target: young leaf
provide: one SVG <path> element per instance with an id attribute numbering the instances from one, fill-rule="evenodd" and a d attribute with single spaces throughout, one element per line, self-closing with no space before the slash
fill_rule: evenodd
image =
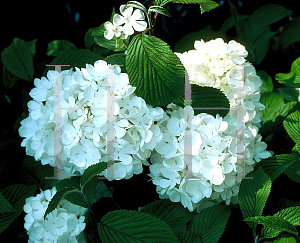
<path id="1" fill-rule="evenodd" d="M 184 68 L 179 59 L 171 50 L 167 43 L 154 36 L 148 36 L 143 33 L 135 36 L 130 43 L 126 57 L 126 67 L 131 85 L 136 87 L 135 93 L 146 101 L 146 103 L 155 106 L 161 106 L 169 104 L 184 92 Z"/>
<path id="2" fill-rule="evenodd" d="M 286 85 L 291 87 L 300 88 L 300 57 L 296 59 L 292 64 L 290 73 L 280 73 L 276 74 L 275 78 L 278 82 Z"/>
<path id="3" fill-rule="evenodd" d="M 241 184 L 238 197 L 241 210 L 244 217 L 245 218 L 257 216 L 260 216 L 262 212 L 266 202 L 271 190 L 271 179 L 264 171 L 260 166 L 258 169 L 250 173 L 246 176 L 254 177 L 254 179 L 243 180 Z M 256 229 L 257 224 L 252 222 L 248 222 L 248 224 L 253 230 L 257 230 Z"/>
<path id="4" fill-rule="evenodd" d="M 289 222 L 278 216 L 257 216 L 253 217 L 250 217 L 243 220 L 246 221 L 253 221 L 257 223 L 262 224 L 267 227 L 272 229 L 280 231 L 280 232 L 285 231 L 295 235 L 298 236 L 298 233 L 296 228 Z"/>
<path id="5" fill-rule="evenodd" d="M 194 214 L 189 211 L 185 208 L 179 203 L 175 203 L 170 201 L 170 200 L 165 199 L 161 199 L 153 202 L 143 207 L 141 211 L 142 212 L 152 215 L 162 220 L 168 224 L 174 230 L 175 227 L 183 227 L 184 231 L 186 227 L 185 224 L 193 218 Z"/>
<path id="6" fill-rule="evenodd" d="M 6 68 L 14 75 L 20 78 L 28 81 L 32 81 L 34 72 L 33 61 L 31 51 L 27 44 L 26 44 L 24 40 L 17 38 L 15 38 L 10 46 L 4 49 L 1 54 L 1 59 Z"/>
<path id="7" fill-rule="evenodd" d="M 73 177 L 63 179 L 58 181 L 55 186 L 57 190 L 60 190 L 66 187 L 73 187 L 78 189 L 79 191 L 80 189 L 80 177 L 76 176 L 71 176 Z"/>
<path id="8" fill-rule="evenodd" d="M 290 223 L 295 226 L 296 226 L 300 225 L 300 206 L 294 206 L 296 207 L 291 207 L 281 210 L 273 215 L 273 216 L 277 216 L 282 218 Z M 281 231 L 279 230 L 275 230 L 264 226 L 261 232 L 261 236 L 262 236 L 265 238 L 272 238 L 277 236 Z"/>
<path id="9" fill-rule="evenodd" d="M 128 243 L 133 242 L 156 242 L 175 243 L 179 242 L 176 236 L 169 226 L 163 221 L 151 215 L 146 214 L 141 212 L 125 210 L 116 210 L 106 214 L 101 220 L 101 222 L 98 226 L 98 230 L 100 237 L 103 242 L 119 243 L 120 242 Z"/>
<path id="10" fill-rule="evenodd" d="M 205 12 L 211 11 L 212 10 L 218 7 L 219 6 L 220 6 L 219 4 L 213 1 L 203 1 L 203 3 L 200 3 L 200 6 L 201 14 Z"/>
<path id="11" fill-rule="evenodd" d="M 281 154 L 268 158 L 264 159 L 257 164 L 256 163 L 256 167 L 257 169 L 260 165 L 261 166 L 271 179 L 273 181 L 292 164 L 297 161 L 299 160 L 298 156 L 291 154 Z"/>
<path id="12" fill-rule="evenodd" d="M 166 16 L 168 17 L 172 17 L 171 16 L 168 11 L 164 8 L 159 6 L 151 6 L 148 11 L 148 13 L 152 12 L 156 12 Z"/>
<path id="13" fill-rule="evenodd" d="M 80 192 L 77 188 L 71 187 L 64 187 L 56 192 L 56 193 L 50 201 L 46 210 L 44 214 L 44 218 L 55 209 L 61 200 L 68 194 L 73 192 L 77 193 L 81 193 Z"/>
<path id="14" fill-rule="evenodd" d="M 300 145 L 300 113 L 297 109 L 295 112 L 287 116 L 283 122 L 283 126 L 284 126 L 287 132 L 292 139 L 296 144 Z"/>
<path id="15" fill-rule="evenodd" d="M 225 229 L 227 222 L 228 219 L 230 215 L 230 211 L 229 207 L 222 205 L 217 205 L 205 209 L 200 211 L 200 213 L 196 215 L 193 219 L 189 228 L 187 229 L 190 231 L 197 234 L 203 243 L 211 243 L 218 242 Z"/>

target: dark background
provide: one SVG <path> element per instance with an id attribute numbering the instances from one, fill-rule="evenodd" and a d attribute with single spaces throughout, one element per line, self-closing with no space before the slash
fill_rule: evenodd
<path id="1" fill-rule="evenodd" d="M 53 59 L 46 56 L 47 44 L 53 40 L 67 40 L 75 44 L 77 48 L 85 48 L 84 41 L 84 35 L 88 29 L 99 26 L 110 18 L 112 7 L 119 11 L 119 6 L 127 2 L 123 0 L 105 1 L 94 1 L 88 0 L 82 1 L 53 0 L 49 1 L 12 1 L 6 2 L 1 15 L 1 51 L 10 45 L 13 39 L 17 37 L 29 42 L 37 37 L 35 63 Z M 159 15 L 155 29 L 155 35 L 169 44 L 172 50 L 180 38 L 191 32 L 200 30 L 210 24 L 214 30 L 218 30 L 225 20 L 231 15 L 228 1 L 219 1 L 221 6 L 210 12 L 201 14 L 198 5 L 186 5 L 169 3 L 165 6 L 173 18 L 169 18 Z M 120 205 L 122 209 L 136 209 L 158 199 L 154 184 L 148 181 L 150 177 L 146 176 L 150 170 L 146 167 L 142 175 L 134 175 L 132 179 L 111 182 L 107 184 L 115 187 L 114 198 Z M 1 118 L 2 128 L 12 127 L 13 123 L 20 114 L 22 100 L 16 89 L 5 90 L 1 82 L 0 90 L 1 94 L 2 120 Z M 252 242 L 252 232 L 245 222 L 242 222 L 242 215 L 238 209 L 235 214 L 231 216 L 221 242 L 245 242 Z M 300 16 L 300 3 L 296 1 L 263 0 L 257 1 L 239 0 L 232 0 L 233 5 L 237 6 L 239 14 L 251 14 L 260 7 L 266 4 L 280 4 L 293 11 L 292 17 Z M 280 72 L 289 72 L 291 62 L 295 59 L 277 56 L 272 56 L 272 53 L 268 53 L 266 58 L 260 65 L 260 69 L 267 70 L 270 75 Z M 285 186 L 284 191 L 277 182 L 283 182 L 290 183 L 287 177 L 283 174 L 274 184 L 271 190 L 277 193 L 270 196 L 274 199 L 284 197 L 293 199 L 293 184 Z M 23 161 L 18 159 L 25 156 L 24 148 L 19 147 L 0 157 L 0 161 L 11 159 L 15 168 Z M 286 24 L 285 19 L 270 28 L 277 29 Z M 140 1 L 148 8 L 155 1 Z M 244 238 L 238 238 L 237 232 L 243 232 Z M 236 36 L 231 32 L 232 40 Z M 4 95 L 10 99 L 9 103 Z"/>

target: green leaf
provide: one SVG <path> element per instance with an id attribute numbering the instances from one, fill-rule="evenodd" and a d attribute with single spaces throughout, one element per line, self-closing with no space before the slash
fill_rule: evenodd
<path id="1" fill-rule="evenodd" d="M 172 0 L 155 0 L 157 5 L 159 6 L 163 6 L 170 2 L 172 2 Z"/>
<path id="2" fill-rule="evenodd" d="M 153 202 L 143 207 L 141 211 L 142 212 L 152 215 L 162 220 L 168 224 L 173 230 L 174 232 L 174 229 L 178 230 L 178 228 L 185 230 L 186 228 L 186 223 L 192 219 L 194 215 L 194 213 L 192 213 L 182 206 L 182 204 L 177 202 L 174 203 L 167 199 L 161 199 Z"/>
<path id="3" fill-rule="evenodd" d="M 217 108 L 223 107 L 230 108 L 230 104 L 229 101 L 224 93 L 218 89 L 211 87 L 202 87 L 198 85 L 194 84 L 192 84 L 192 107 L 195 108 L 194 111 L 194 115 L 197 115 L 201 113 L 206 113 L 215 116 L 218 114 L 223 117 L 224 117 L 228 114 L 229 110 L 214 110 Z M 184 98 L 184 94 L 181 95 L 181 96 L 176 99 L 173 103 L 178 105 L 184 108 L 185 104 Z M 200 109 L 201 108 L 204 110 L 197 110 L 195 109 Z M 188 93 L 185 94 L 188 95 Z"/>
<path id="4" fill-rule="evenodd" d="M 0 234 L 20 215 L 23 211 L 23 207 L 25 203 L 25 199 L 31 196 L 33 196 L 36 191 L 38 187 L 38 185 L 37 185 L 13 184 L 3 189 L 1 189 L 2 194 L 12 206 L 15 210 L 15 212 L 13 212 L 5 213 L 0 215 Z"/>
<path id="5" fill-rule="evenodd" d="M 56 182 L 56 179 L 46 179 L 46 177 L 51 178 L 49 177 L 54 177 L 54 167 L 50 166 L 49 164 L 45 165 L 42 165 L 40 161 L 35 161 L 35 159 L 31 156 L 26 156 L 24 160 L 22 165 L 22 169 L 27 172 L 35 178 L 41 184 L 40 186 L 42 190 L 46 190 L 51 188 L 53 187 L 55 182 Z"/>
<path id="6" fill-rule="evenodd" d="M 279 154 L 281 155 L 276 155 L 272 157 L 264 159 L 257 164 L 256 163 L 256 167 L 257 169 L 260 165 L 261 166 L 271 179 L 273 181 L 283 172 L 284 172 L 287 167 L 288 169 L 288 167 L 299 159 L 298 156 L 297 156 L 293 154 Z"/>
<path id="7" fill-rule="evenodd" d="M 267 25 L 268 26 L 278 21 L 287 16 L 291 15 L 292 11 L 285 8 L 284 6 L 276 4 L 268 4 L 261 7 L 255 11 L 254 12 L 249 18 L 249 24 L 250 24 L 259 28 L 263 25 Z"/>
<path id="8" fill-rule="evenodd" d="M 109 64 L 114 65 L 119 65 L 121 69 L 121 72 L 125 73 L 127 72 L 126 69 L 126 55 L 122 53 L 118 54 L 116 54 L 108 56 L 103 60 L 105 61 Z"/>
<path id="9" fill-rule="evenodd" d="M 218 7 L 219 6 L 220 6 L 219 4 L 213 1 L 206 1 L 202 3 L 200 3 L 200 6 L 201 14 L 205 12 L 211 11 L 212 10 Z"/>
<path id="10" fill-rule="evenodd" d="M 182 95 L 184 86 L 184 68 L 179 59 L 171 50 L 167 43 L 154 36 L 148 36 L 143 33 L 135 36 L 130 43 L 126 57 L 126 67 L 131 85 L 136 87 L 135 94 L 141 97 L 145 100 L 147 104 L 155 106 L 162 106 L 170 103 L 179 96 Z"/>
<path id="11" fill-rule="evenodd" d="M 24 40 L 17 38 L 15 38 L 10 46 L 4 49 L 1 54 L 1 59 L 6 68 L 14 75 L 20 78 L 28 81 L 32 81 L 34 72 L 33 61 L 31 51 L 27 44 L 26 44 Z"/>
<path id="12" fill-rule="evenodd" d="M 296 226 L 300 225 L 300 206 L 294 206 L 296 207 L 291 207 L 284 209 L 281 210 L 273 215 L 273 216 L 277 216 L 282 218 L 290 223 L 295 226 Z M 272 238 L 277 236 L 281 231 L 279 230 L 275 230 L 264 226 L 261 232 L 261 236 L 265 238 Z"/>
<path id="13" fill-rule="evenodd" d="M 197 234 L 203 243 L 211 243 L 218 242 L 225 229 L 227 222 L 228 219 L 230 215 L 230 208 L 226 206 L 222 205 L 217 205 L 205 209 L 200 211 L 200 213 L 195 216 L 192 221 L 188 230 L 192 232 Z"/>
<path id="14" fill-rule="evenodd" d="M 147 13 L 147 10 L 143 4 L 139 2 L 135 1 L 128 1 L 126 4 L 126 8 L 129 7 L 134 7 L 141 10 L 145 13 Z"/>
<path id="15" fill-rule="evenodd" d="M 201 238 L 200 240 L 200 236 L 193 232 L 189 231 L 183 231 L 183 230 L 179 232 L 177 236 L 181 243 L 202 243 Z"/>
<path id="16" fill-rule="evenodd" d="M 299 91 L 294 88 L 290 87 L 281 87 L 283 88 L 278 88 L 274 91 L 284 96 L 284 100 L 285 102 L 298 101 Z"/>
<path id="17" fill-rule="evenodd" d="M 140 212 L 125 210 L 116 210 L 106 214 L 101 220 L 101 222 L 98 226 L 98 229 L 100 237 L 103 242 L 119 243 L 120 242 L 128 243 L 135 242 L 168 242 L 172 243 L 179 242 L 173 231 L 171 229 L 165 222 L 151 215 Z"/>
<path id="18" fill-rule="evenodd" d="M 14 75 L 10 72 L 9 72 L 7 68 L 3 65 L 3 83 L 5 87 L 9 89 L 13 87 L 16 82 L 19 78 Z"/>
<path id="19" fill-rule="evenodd" d="M 290 179 L 296 182 L 300 183 L 300 162 L 299 164 L 300 158 L 300 154 L 298 153 L 292 153 L 293 155 L 297 157 L 297 158 L 284 172 Z"/>
<path id="20" fill-rule="evenodd" d="M 208 41 L 212 39 L 221 38 L 225 39 L 225 32 L 217 32 L 213 30 L 211 26 L 207 26 L 201 30 L 196 32 L 192 32 L 184 36 L 180 39 L 179 39 L 174 48 L 174 52 L 177 52 L 182 53 L 193 49 L 194 51 L 194 44 L 196 40 L 200 40 L 203 39 L 204 41 Z"/>
<path id="21" fill-rule="evenodd" d="M 148 11 L 148 13 L 153 12 L 159 13 L 168 17 L 172 17 L 171 16 L 168 11 L 164 8 L 159 6 L 151 6 Z"/>
<path id="22" fill-rule="evenodd" d="M 262 89 L 261 94 L 267 92 L 272 92 L 273 90 L 273 83 L 272 78 L 267 74 L 268 73 L 262 70 L 258 70 L 260 71 L 257 71 L 257 75 L 261 78 L 262 82 L 262 86 L 261 86 L 263 90 Z"/>
<path id="23" fill-rule="evenodd" d="M 72 177 L 59 180 L 55 185 L 56 189 L 59 190 L 60 190 L 66 187 L 73 187 L 78 189 L 79 191 L 80 189 L 80 177 L 78 176 L 72 176 Z"/>
<path id="24" fill-rule="evenodd" d="M 284 103 L 284 96 L 274 92 L 266 92 L 261 95 L 260 103 L 261 102 L 265 107 L 265 109 L 261 111 L 260 112 L 263 118 L 262 126 L 259 131 L 259 133 L 263 136 L 265 136 L 271 133 L 273 133 L 281 126 L 284 119 L 291 113 L 300 108 L 300 106 L 299 102 L 291 101 L 293 102 Z"/>
<path id="25" fill-rule="evenodd" d="M 61 52 L 63 51 L 66 52 L 77 49 L 75 45 L 72 43 L 66 40 L 55 40 L 48 43 L 48 47 L 46 55 L 47 54 L 49 56 L 56 56 Z"/>
<path id="26" fill-rule="evenodd" d="M 94 28 L 90 28 L 86 33 L 84 37 L 84 42 L 87 49 L 90 49 L 95 43 L 94 36 L 93 38 L 92 33 Z"/>
<path id="27" fill-rule="evenodd" d="M 49 203 L 47 208 L 44 214 L 44 219 L 45 219 L 47 215 L 53 211 L 64 197 L 68 194 L 73 192 L 77 193 L 81 193 L 80 192 L 77 188 L 71 187 L 64 187 L 56 192 L 56 193 L 52 198 Z"/>
<path id="28" fill-rule="evenodd" d="M 257 216 L 253 217 L 250 217 L 243 220 L 246 221 L 253 221 L 257 223 L 262 224 L 266 227 L 276 230 L 281 231 L 285 231 L 296 235 L 297 236 L 298 234 L 297 229 L 289 222 L 280 217 L 276 216 Z"/>
<path id="29" fill-rule="evenodd" d="M 250 173 L 246 176 L 254 177 L 254 179 L 243 180 L 240 186 L 239 195 L 238 195 L 240 207 L 244 218 L 247 218 L 261 215 L 266 202 L 271 190 L 271 179 L 264 171 L 260 166 L 258 169 Z M 252 222 L 248 222 L 248 224 L 253 230 L 257 230 L 256 229 L 257 224 Z"/>
<path id="30" fill-rule="evenodd" d="M 85 186 L 93 177 L 95 177 L 107 168 L 106 162 L 101 162 L 90 166 L 86 169 L 81 177 L 80 181 L 80 185 L 83 190 Z"/>
<path id="31" fill-rule="evenodd" d="M 71 50 L 66 52 L 64 51 L 59 53 L 53 60 L 50 64 L 69 64 L 70 66 L 65 67 L 65 69 L 69 69 L 73 67 L 84 68 L 85 68 L 87 63 L 88 64 L 94 65 L 94 61 L 95 62 L 101 59 L 101 56 L 94 52 L 86 49 L 74 49 L 76 50 Z M 46 76 L 48 70 L 52 70 L 55 68 L 53 67 L 47 67 L 44 72 L 43 76 Z"/>
<path id="32" fill-rule="evenodd" d="M 126 49 L 121 39 L 120 38 L 114 39 L 109 40 L 104 37 L 104 33 L 106 30 L 103 22 L 99 27 L 95 28 L 93 28 L 92 35 L 93 36 L 95 41 L 98 45 L 117 52 L 118 51 L 125 51 Z M 111 23 L 115 14 L 115 9 L 113 8 L 112 14 L 110 20 Z M 128 39 L 125 41 L 129 40 L 129 36 Z"/>
<path id="33" fill-rule="evenodd" d="M 300 145 L 300 113 L 297 109 L 295 112 L 287 116 L 283 122 L 283 125 L 289 135 L 296 144 Z"/>
<path id="34" fill-rule="evenodd" d="M 279 41 L 280 45 L 282 48 L 283 49 L 287 48 L 290 45 L 296 42 L 300 41 L 300 31 L 299 33 L 300 25 L 300 16 L 297 17 L 292 20 L 292 21 L 285 25 L 283 30 L 279 37 Z"/>
<path id="35" fill-rule="evenodd" d="M 296 243 L 300 241 L 296 241 L 296 239 L 288 233 L 282 233 L 278 238 L 271 242 L 274 243 Z"/>
<path id="36" fill-rule="evenodd" d="M 13 212 L 16 210 L 13 207 L 1 192 L 0 190 L 0 214 L 9 213 L 9 212 Z"/>
<path id="37" fill-rule="evenodd" d="M 34 40 L 27 42 L 26 43 L 26 44 L 29 49 L 31 53 L 32 59 L 34 58 L 36 51 L 36 43 L 37 39 L 34 39 Z"/>
<path id="38" fill-rule="evenodd" d="M 292 64 L 290 73 L 280 73 L 276 74 L 275 78 L 278 82 L 286 85 L 292 87 L 296 88 L 300 88 L 300 57 L 296 59 Z"/>

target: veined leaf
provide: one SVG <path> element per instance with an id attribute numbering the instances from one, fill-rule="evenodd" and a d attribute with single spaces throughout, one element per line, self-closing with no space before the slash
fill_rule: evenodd
<path id="1" fill-rule="evenodd" d="M 278 216 L 256 216 L 254 217 L 250 217 L 243 220 L 246 221 L 253 221 L 257 223 L 262 224 L 266 227 L 276 230 L 281 231 L 279 232 L 285 231 L 293 234 L 297 236 L 298 236 L 298 233 L 296 228 L 289 222 Z"/>
<path id="2" fill-rule="evenodd" d="M 147 13 L 147 10 L 143 4 L 139 2 L 135 1 L 129 1 L 126 3 L 126 7 L 133 7 L 137 8 L 141 10 L 145 13 Z"/>
<path id="3" fill-rule="evenodd" d="M 101 162 L 90 166 L 86 169 L 81 177 L 80 181 L 80 185 L 84 190 L 85 185 L 94 177 L 95 177 L 99 174 L 106 169 L 107 165 L 106 166 L 106 162 Z"/>
<path id="4" fill-rule="evenodd" d="M 44 218 L 55 209 L 61 200 L 68 194 L 73 192 L 77 193 L 81 193 L 80 192 L 77 188 L 71 187 L 64 187 L 56 192 L 56 193 L 52 198 L 49 203 L 47 208 L 44 214 Z"/>
<path id="5" fill-rule="evenodd" d="M 295 152 L 291 154 L 293 155 L 297 158 L 284 172 L 290 179 L 296 182 L 300 183 L 300 162 L 299 164 L 300 158 L 300 154 Z"/>
<path id="6" fill-rule="evenodd" d="M 291 207 L 281 210 L 273 215 L 273 216 L 277 216 L 282 218 L 290 223 L 295 226 L 296 226 L 300 225 L 300 206 L 294 206 L 296 207 Z M 272 238 L 277 236 L 281 231 L 279 230 L 275 230 L 271 228 L 265 227 L 263 227 L 261 234 L 264 238 Z"/>
<path id="7" fill-rule="evenodd" d="M 292 164 L 300 159 L 297 156 L 293 154 L 281 154 L 268 158 L 264 159 L 257 164 L 256 163 L 256 167 L 257 169 L 260 165 L 261 166 L 271 179 L 273 181 Z"/>
<path id="8" fill-rule="evenodd" d="M 98 226 L 98 230 L 100 237 L 103 242 L 119 243 L 120 242 L 128 243 L 135 242 L 158 242 L 175 243 L 179 242 L 176 236 L 169 226 L 163 221 L 151 215 L 146 214 L 141 212 L 125 210 L 116 210 L 106 214 L 106 215 L 102 217 L 101 222 Z"/>
<path id="9" fill-rule="evenodd" d="M 1 192 L 0 190 L 0 214 L 9 213 L 9 212 L 13 212 L 16 210 L 13 207 Z"/>
<path id="10" fill-rule="evenodd" d="M 20 215 L 23 211 L 23 207 L 25 203 L 26 198 L 33 196 L 38 187 L 38 185 L 31 185 L 19 184 L 15 184 L 7 187 L 1 190 L 2 193 L 15 210 L 14 212 L 10 212 L 6 213 L 0 215 L 0 234 Z"/>
<path id="11" fill-rule="evenodd" d="M 151 6 L 148 11 L 148 13 L 153 12 L 159 13 L 168 17 L 172 17 L 171 16 L 168 11 L 164 8 L 160 6 Z"/>
<path id="12" fill-rule="evenodd" d="M 180 204 L 182 203 L 175 203 L 170 201 L 170 200 L 165 199 L 161 199 L 153 202 L 143 207 L 141 211 L 142 212 L 152 215 L 164 221 L 174 230 L 175 226 L 176 230 L 183 227 L 184 231 L 186 227 L 185 224 L 193 218 L 194 214 L 189 211 Z"/>
<path id="13" fill-rule="evenodd" d="M 266 202 L 271 190 L 271 179 L 264 171 L 261 167 L 260 167 L 253 172 L 249 173 L 249 177 L 254 177 L 254 179 L 243 180 L 241 184 L 238 197 L 241 210 L 244 218 L 247 218 L 261 215 Z M 248 222 L 248 225 L 255 231 L 257 224 L 255 220 L 254 222 Z"/>
<path id="14" fill-rule="evenodd" d="M 200 211 L 200 213 L 195 216 L 192 220 L 192 221 L 188 230 L 198 235 L 202 242 L 205 243 L 211 243 L 218 242 L 225 229 L 227 222 L 228 219 L 230 215 L 230 211 L 229 207 L 222 205 L 217 205 L 205 209 Z"/>
<path id="15" fill-rule="evenodd" d="M 20 78 L 28 81 L 32 81 L 34 72 L 33 61 L 31 51 L 29 47 L 25 42 L 24 40 L 17 38 L 15 38 L 10 46 L 4 49 L 1 54 L 1 59 L 6 68 L 14 75 Z"/>
<path id="16" fill-rule="evenodd" d="M 125 73 L 127 72 L 126 69 L 126 55 L 122 53 L 118 54 L 116 54 L 108 56 L 103 60 L 105 61 L 109 64 L 114 65 L 119 65 L 121 69 L 121 72 Z"/>
<path id="17" fill-rule="evenodd" d="M 296 144 L 300 145 L 300 113 L 297 109 L 295 112 L 287 116 L 283 122 L 283 125 L 285 128 L 290 137 L 291 137 Z"/>
<path id="18" fill-rule="evenodd" d="M 182 231 L 179 231 L 177 236 L 181 243 L 203 243 L 200 238 L 200 236 L 195 233 L 194 232 L 181 230 Z"/>
<path id="19" fill-rule="evenodd" d="M 135 36 L 130 43 L 126 57 L 126 67 L 131 85 L 136 87 L 135 93 L 146 101 L 146 103 L 155 106 L 161 106 L 169 104 L 184 92 L 184 68 L 179 59 L 171 50 L 167 43 L 154 36 L 148 36 L 143 33 Z"/>
<path id="20" fill-rule="evenodd" d="M 229 101 L 226 96 L 223 92 L 216 88 L 210 87 L 202 87 L 198 85 L 194 84 L 192 84 L 192 106 L 194 109 L 194 115 L 197 115 L 201 113 L 206 113 L 215 116 L 218 114 L 223 117 L 227 115 L 229 111 L 230 105 Z M 185 104 L 184 98 L 184 94 L 181 95 L 181 96 L 176 99 L 173 103 L 178 105 L 184 108 Z M 187 92 L 185 95 L 189 95 Z M 229 108 L 226 111 L 225 108 Z M 219 108 L 221 110 L 216 110 Z"/>

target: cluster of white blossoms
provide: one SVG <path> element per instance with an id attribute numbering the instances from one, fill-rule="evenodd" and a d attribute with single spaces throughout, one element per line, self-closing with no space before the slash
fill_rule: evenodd
<path id="1" fill-rule="evenodd" d="M 227 205 L 237 202 L 239 187 L 243 177 L 253 170 L 256 163 L 271 156 L 271 152 L 266 151 L 267 145 L 261 141 L 262 137 L 258 134 L 261 118 L 260 111 L 265 107 L 259 102 L 260 96 L 260 89 L 262 82 L 256 74 L 255 69 L 244 60 L 248 53 L 243 46 L 233 40 L 227 44 L 220 38 L 205 43 L 203 40 L 195 42 L 195 49 L 182 54 L 176 53 L 187 70 L 189 81 L 193 84 L 217 88 L 224 92 L 229 100 L 231 109 L 224 119 L 218 116 L 214 117 L 205 113 L 194 116 L 194 112 L 191 107 L 181 108 L 173 104 L 168 105 L 168 109 L 166 117 L 158 121 L 162 134 L 162 140 L 158 142 L 150 158 L 150 176 L 161 198 L 168 198 L 174 202 L 181 202 L 183 206 L 192 211 L 196 209 L 198 213 L 202 209 L 225 200 Z M 191 148 L 184 147 L 186 129 L 190 131 L 191 141 Z M 244 144 L 240 147 L 236 146 L 237 141 Z M 239 86 L 241 81 L 243 84 L 242 93 Z M 243 161 L 239 160 L 237 155 L 242 155 Z M 243 114 L 237 120 L 237 114 Z"/>
<path id="2" fill-rule="evenodd" d="M 113 116 L 114 139 L 114 145 L 113 159 L 122 162 L 114 164 L 114 173 L 115 179 L 129 178 L 142 172 L 142 164 L 149 165 L 147 160 L 156 144 L 161 138 L 160 127 L 153 122 L 162 118 L 164 112 L 162 108 L 154 108 L 146 104 L 144 100 L 134 94 L 135 87 L 130 86 L 127 73 L 122 73 L 119 66 L 110 67 L 105 61 L 98 60 L 94 65 L 87 64 L 85 68 L 76 68 L 60 72 L 48 70 L 47 77 L 33 80 L 36 87 L 31 90 L 30 95 L 34 100 L 28 101 L 29 117 L 21 121 L 19 132 L 20 136 L 25 138 L 20 145 L 26 148 L 26 154 L 34 157 L 37 161 L 41 160 L 42 165 L 61 166 L 58 164 L 54 165 L 56 156 L 61 152 L 61 162 L 63 177 L 69 177 L 78 172 L 82 174 L 87 167 L 94 164 L 107 161 L 107 143 L 113 138 L 108 138 L 108 116 Z M 62 146 L 60 151 L 60 144 L 54 144 L 55 120 L 55 106 L 59 105 L 55 99 L 54 94 L 57 98 L 57 92 L 61 92 L 61 111 L 62 123 L 61 128 Z M 55 88 L 54 83 L 60 77 L 62 86 Z M 108 81 L 108 75 L 112 75 L 113 87 Z M 113 105 L 108 103 L 109 97 L 113 99 Z M 108 170 L 104 170 L 103 175 L 105 176 Z M 110 106 L 109 113 L 106 106 Z"/>
<path id="3" fill-rule="evenodd" d="M 144 21 L 145 19 L 143 12 L 141 10 L 137 9 L 133 12 L 133 8 L 131 7 L 127 7 L 126 9 L 126 5 L 121 5 L 120 7 L 120 11 L 121 15 L 117 14 L 114 15 L 113 19 L 113 23 L 112 23 L 108 21 L 104 23 L 104 26 L 106 30 L 104 33 L 104 37 L 109 40 L 113 38 L 115 35 L 115 37 L 119 37 L 122 39 L 127 39 L 127 37 L 133 34 L 134 30 L 139 31 L 144 31 L 147 27 L 147 23 Z"/>
<path id="4" fill-rule="evenodd" d="M 66 243 L 67 242 L 86 242 L 84 238 L 83 231 L 86 225 L 85 222 L 85 213 L 87 209 L 71 203 L 64 199 L 60 202 L 56 209 L 55 209 L 44 218 L 44 214 L 48 206 L 49 202 L 56 193 L 56 187 L 48 190 L 42 191 L 34 197 L 33 196 L 26 199 L 25 204 L 23 208 L 26 213 L 24 227 L 27 231 L 29 238 L 29 243 L 46 242 Z"/>

